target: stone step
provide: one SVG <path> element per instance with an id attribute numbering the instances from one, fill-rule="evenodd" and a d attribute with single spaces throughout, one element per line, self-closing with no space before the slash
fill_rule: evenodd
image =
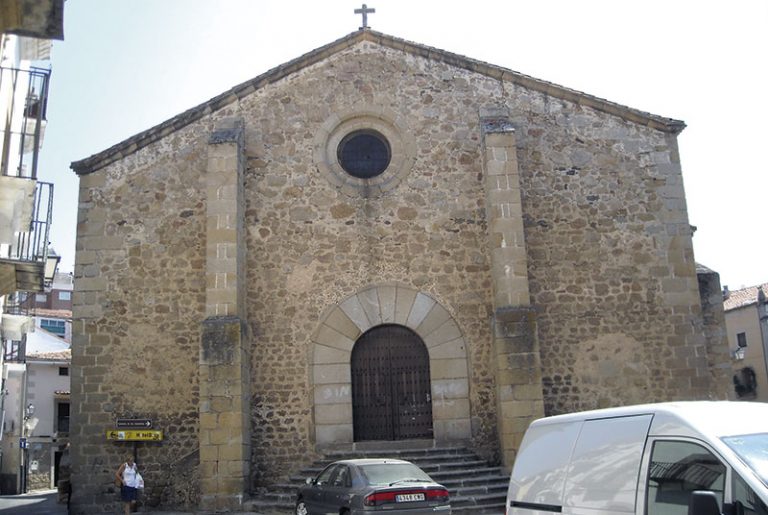
<path id="1" fill-rule="evenodd" d="M 471 514 L 505 515 L 506 513 L 503 501 L 501 504 L 497 504 L 481 506 L 468 506 L 453 508 L 452 506 L 452 515 Z"/>
<path id="2" fill-rule="evenodd" d="M 468 460 L 437 462 L 409 460 L 418 466 L 428 474 L 435 479 L 434 475 L 456 470 L 475 469 L 479 469 L 487 466 L 487 462 L 479 459 L 472 460 Z M 304 482 L 307 477 L 315 477 L 327 466 L 322 464 L 314 465 L 300 471 L 299 475 L 293 475 L 290 477 L 291 481 L 297 481 Z"/>
<path id="3" fill-rule="evenodd" d="M 500 490 L 495 493 L 473 492 L 469 495 L 465 494 L 451 495 L 451 506 L 455 514 L 458 510 L 489 510 L 481 513 L 504 513 L 504 504 L 507 494 L 506 490 Z M 269 492 L 261 495 L 258 499 L 252 500 L 247 503 L 247 507 L 251 510 L 261 513 L 267 510 L 274 510 L 275 513 L 291 513 L 296 499 L 296 493 L 279 493 Z"/>
<path id="4" fill-rule="evenodd" d="M 415 463 L 432 462 L 455 461 L 467 459 L 478 459 L 477 455 L 469 451 L 463 452 L 436 452 L 425 454 L 397 453 L 391 452 L 373 452 L 362 455 L 347 454 L 347 453 L 334 456 L 326 456 L 326 459 L 315 462 L 317 464 L 329 464 L 338 460 L 362 458 L 380 458 L 401 459 Z"/>
<path id="5" fill-rule="evenodd" d="M 504 514 L 506 495 L 506 491 L 501 494 L 493 495 L 451 496 L 451 504 L 453 513 L 495 513 Z M 250 511 L 258 513 L 273 513 L 276 515 L 284 513 L 292 513 L 295 503 L 295 493 L 292 495 L 267 493 L 256 499 L 248 501 L 245 506 Z"/>
<path id="6" fill-rule="evenodd" d="M 450 489 L 457 489 L 463 487 L 473 487 L 479 485 L 498 485 L 508 488 L 509 478 L 507 474 L 487 474 L 463 478 L 457 477 L 446 479 L 440 483 Z"/>
<path id="7" fill-rule="evenodd" d="M 471 496 L 488 494 L 501 495 L 506 496 L 508 489 L 508 482 L 500 483 L 493 483 L 489 484 L 458 488 L 458 489 L 447 487 L 452 498 L 458 496 L 466 497 Z"/>
<path id="8" fill-rule="evenodd" d="M 503 471 L 501 467 L 473 467 L 475 468 L 461 469 L 443 470 L 432 473 L 429 474 L 436 482 L 441 483 L 454 479 L 471 478 L 482 476 L 487 476 L 491 475 L 498 476 L 503 476 Z"/>
<path id="9" fill-rule="evenodd" d="M 504 507 L 506 496 L 506 491 L 502 494 L 496 493 L 467 496 L 461 496 L 451 497 L 451 506 L 457 508 L 469 506 L 469 507 L 478 506 L 495 506 L 499 504 Z"/>
<path id="10" fill-rule="evenodd" d="M 466 479 L 454 479 L 441 482 L 441 484 L 447 488 L 452 498 L 456 496 L 465 496 L 477 494 L 496 493 L 503 493 L 505 496 L 508 489 L 508 480 L 505 476 L 491 475 L 487 475 Z M 294 482 L 296 483 L 281 483 L 273 485 L 268 492 L 264 494 L 265 496 L 287 498 L 295 498 L 296 492 L 303 483 Z"/>
<path id="11" fill-rule="evenodd" d="M 430 475 L 435 481 L 444 485 L 449 490 L 454 513 L 474 513 L 503 514 L 508 484 L 508 475 L 501 467 L 489 465 L 475 453 L 463 446 L 436 447 L 429 441 L 412 443 L 408 448 L 401 448 L 376 442 L 377 447 L 371 443 L 370 447 L 329 451 L 318 461 L 287 478 L 288 482 L 283 482 L 273 485 L 267 491 L 246 503 L 256 513 L 273 513 L 277 515 L 285 513 L 292 513 L 298 488 L 305 483 L 306 478 L 316 476 L 329 464 L 338 460 L 370 457 L 403 459 L 414 463 Z"/>
<path id="12" fill-rule="evenodd" d="M 464 454 L 468 453 L 473 454 L 466 447 L 454 446 L 437 446 L 426 448 L 403 448 L 381 447 L 375 447 L 359 450 L 352 450 L 348 449 L 327 451 L 323 453 L 324 457 L 335 461 L 340 459 L 351 458 L 379 457 L 384 456 L 388 457 L 407 456 L 416 457 L 443 454 Z"/>

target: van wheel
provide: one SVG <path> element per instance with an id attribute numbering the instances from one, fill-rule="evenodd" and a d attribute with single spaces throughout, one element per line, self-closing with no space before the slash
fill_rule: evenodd
<path id="1" fill-rule="evenodd" d="M 303 500 L 298 500 L 295 509 L 295 515 L 308 515 L 308 511 L 305 504 Z"/>

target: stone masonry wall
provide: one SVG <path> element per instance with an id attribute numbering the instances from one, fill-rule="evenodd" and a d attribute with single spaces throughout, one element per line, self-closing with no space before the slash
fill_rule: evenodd
<path id="1" fill-rule="evenodd" d="M 81 178 L 75 281 L 73 298 L 72 419 L 71 429 L 75 513 L 120 511 L 119 492 L 114 486 L 113 473 L 132 450 L 132 444 L 106 442 L 105 431 L 113 427 L 117 418 L 151 418 L 154 428 L 164 430 L 163 443 L 137 443 L 137 461 L 147 484 L 142 501 L 149 506 L 187 506 L 197 504 L 198 420 L 198 359 L 205 299 L 204 258 L 205 207 L 202 191 L 206 136 L 194 131 L 182 131 L 110 167 Z"/>
<path id="2" fill-rule="evenodd" d="M 311 335 L 317 330 L 322 314 L 345 298 L 366 287 L 381 284 L 404 284 L 430 295 L 449 310 L 463 332 L 470 360 L 470 397 L 474 444 L 491 457 L 497 452 L 490 339 L 491 296 L 477 108 L 469 99 L 477 93 L 456 94 L 449 68 L 428 72 L 421 60 L 371 52 L 369 45 L 361 45 L 297 74 L 280 87 L 268 88 L 244 99 L 237 114 L 245 119 L 248 160 L 246 178 L 248 245 L 248 318 L 257 327 L 258 337 L 254 352 L 254 409 L 253 413 L 255 484 L 261 484 L 307 460 L 307 450 L 313 447 L 310 376 L 307 367 Z M 340 112 L 363 111 L 376 106 L 399 114 L 415 147 L 415 165 L 396 190 L 376 197 L 338 191 L 319 171 L 313 159 L 314 137 L 328 119 Z"/>
<path id="3" fill-rule="evenodd" d="M 516 98 L 510 118 L 518 125 L 518 154 L 523 172 L 524 209 L 530 264 L 532 302 L 538 309 L 547 414 L 632 403 L 722 397 L 727 385 L 711 382 L 692 244 L 675 137 L 583 108 L 509 87 L 506 93 Z"/>
<path id="4" fill-rule="evenodd" d="M 140 446 L 139 462 L 146 461 L 149 498 L 163 507 L 195 503 L 199 348 L 205 300 L 205 203 L 203 178 L 208 137 L 219 120 L 234 116 L 243 119 L 245 135 L 246 318 L 250 325 L 253 487 L 264 485 L 312 460 L 314 454 L 309 339 L 325 313 L 343 299 L 371 285 L 398 283 L 428 294 L 448 310 L 467 341 L 473 444 L 490 458 L 498 458 L 491 322 L 493 308 L 479 119 L 481 107 L 505 107 L 516 134 L 532 309 L 536 311 L 547 414 L 614 404 L 716 395 L 725 387 L 711 382 L 679 163 L 674 137 L 583 107 L 464 70 L 363 42 L 269 85 L 111 165 L 82 177 L 74 301 L 73 392 L 73 436 L 74 482 L 89 485 L 75 491 L 77 505 L 93 509 L 114 496 L 110 476 L 127 447 L 105 442 L 103 432 L 118 415 L 152 418 L 167 434 L 162 444 Z M 378 107 L 397 113 L 415 150 L 413 167 L 396 188 L 381 196 L 336 190 L 313 162 L 315 135 L 336 112 Z M 174 478 L 180 462 L 191 477 Z"/>

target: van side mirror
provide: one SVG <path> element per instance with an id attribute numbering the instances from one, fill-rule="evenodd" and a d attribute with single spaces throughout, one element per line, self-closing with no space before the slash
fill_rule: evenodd
<path id="1" fill-rule="evenodd" d="M 718 502 L 716 494 L 714 492 L 710 491 L 697 490 L 692 492 L 689 502 L 688 511 L 688 515 L 722 515 Z"/>
<path id="2" fill-rule="evenodd" d="M 309 477 L 308 476 L 305 480 L 305 484 L 307 484 L 308 485 L 313 483 L 313 478 Z"/>

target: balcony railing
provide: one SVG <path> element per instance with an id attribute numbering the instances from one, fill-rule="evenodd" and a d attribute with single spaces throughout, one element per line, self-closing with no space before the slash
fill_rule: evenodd
<path id="1" fill-rule="evenodd" d="M 11 249 L 11 257 L 21 261 L 27 261 L 44 262 L 47 255 L 49 230 L 52 217 L 53 197 L 53 184 L 39 181 L 36 184 L 31 223 L 28 231 L 19 233 L 16 243 Z"/>
<path id="2" fill-rule="evenodd" d="M 50 70 L 32 67 L 27 69 L 0 67 L 0 136 L 3 140 L 0 144 L 0 175 L 37 179 L 38 153 L 42 142 L 46 120 Z"/>
<path id="3" fill-rule="evenodd" d="M 6 314 L 22 316 L 29 316 L 33 311 L 35 295 L 34 293 L 16 291 L 6 296 L 2 312 Z"/>
<path id="4" fill-rule="evenodd" d="M 11 245 L 8 259 L 15 261 L 40 263 L 45 264 L 48 254 L 48 240 L 52 216 L 53 200 L 53 183 L 37 181 L 35 189 L 31 221 L 28 230 L 19 232 L 16 236 L 14 244 Z"/>
<path id="5" fill-rule="evenodd" d="M 9 263 L 15 265 L 15 287 L 8 291 L 0 291 L 0 295 L 16 291 L 36 292 L 43 291 L 53 277 L 59 257 L 49 250 L 49 234 L 52 217 L 53 197 L 53 184 L 34 180 L 34 191 L 30 216 L 11 236 L 9 244 L 0 244 L 0 262 Z"/>

